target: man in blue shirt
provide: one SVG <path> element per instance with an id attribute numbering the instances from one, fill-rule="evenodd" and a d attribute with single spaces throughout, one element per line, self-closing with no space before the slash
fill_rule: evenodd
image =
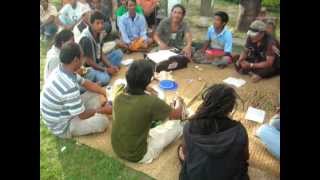
<path id="1" fill-rule="evenodd" d="M 119 18 L 118 24 L 121 35 L 121 38 L 119 42 L 118 40 L 118 46 L 125 49 L 129 49 L 131 51 L 138 51 L 142 49 L 145 49 L 154 41 L 150 38 L 148 38 L 147 33 L 147 26 L 146 21 L 143 15 L 137 14 L 135 10 L 136 6 L 136 1 L 134 0 L 128 0 L 127 3 L 128 12 Z"/>
<path id="2" fill-rule="evenodd" d="M 232 63 L 232 59 L 231 55 L 232 51 L 232 33 L 227 29 L 226 25 L 228 22 L 229 18 L 227 13 L 221 11 L 214 13 L 214 18 L 213 25 L 211 25 L 208 29 L 206 40 L 202 48 L 201 53 L 204 57 L 205 58 L 201 58 L 202 60 L 195 62 L 202 63 L 209 63 L 217 66 L 222 68 L 226 66 L 228 64 Z"/>

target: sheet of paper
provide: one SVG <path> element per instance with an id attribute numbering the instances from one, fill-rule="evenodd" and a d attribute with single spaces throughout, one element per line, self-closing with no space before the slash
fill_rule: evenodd
<path id="1" fill-rule="evenodd" d="M 172 52 L 169 50 L 160 50 L 157 52 L 155 52 L 147 54 L 147 57 L 151 60 L 157 64 L 161 62 L 165 61 L 169 59 L 169 57 L 177 55 L 176 53 Z"/>
<path id="2" fill-rule="evenodd" d="M 129 59 L 121 61 L 121 64 L 125 66 L 129 65 L 135 60 L 131 59 Z"/>
<path id="3" fill-rule="evenodd" d="M 230 77 L 222 81 L 228 84 L 232 85 L 238 88 L 242 86 L 246 83 L 246 81 L 242 79 L 232 78 L 234 77 Z"/>
<path id="4" fill-rule="evenodd" d="M 254 108 L 250 106 L 247 111 L 246 116 L 245 114 L 245 119 L 257 122 L 259 123 L 263 123 L 265 116 L 266 112 L 265 114 L 265 111 L 258 109 Z"/>

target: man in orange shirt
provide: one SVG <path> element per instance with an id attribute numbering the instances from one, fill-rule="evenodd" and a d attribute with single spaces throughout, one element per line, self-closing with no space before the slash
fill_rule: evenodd
<path id="1" fill-rule="evenodd" d="M 157 25 L 156 18 L 156 8 L 159 1 L 160 0 L 136 0 L 137 4 L 141 6 L 143 9 L 145 18 L 147 22 L 148 26 L 148 27 L 152 29 L 151 38 L 153 34 L 154 30 L 155 32 L 156 23 Z"/>

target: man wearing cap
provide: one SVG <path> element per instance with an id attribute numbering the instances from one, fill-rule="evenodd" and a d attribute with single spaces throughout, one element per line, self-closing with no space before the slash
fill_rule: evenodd
<path id="1" fill-rule="evenodd" d="M 259 20 L 255 20 L 250 26 L 247 35 L 248 35 L 244 50 L 241 54 L 239 59 L 236 63 L 236 69 L 239 73 L 243 74 L 247 74 L 251 75 L 253 82 L 257 82 L 263 78 L 268 78 L 279 74 L 280 70 L 280 57 L 275 53 L 274 48 L 277 45 L 273 37 L 266 32 L 266 25 L 263 21 Z"/>

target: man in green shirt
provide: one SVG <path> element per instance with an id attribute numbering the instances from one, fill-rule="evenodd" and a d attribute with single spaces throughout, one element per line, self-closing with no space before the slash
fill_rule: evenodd
<path id="1" fill-rule="evenodd" d="M 117 10 L 115 11 L 116 19 L 115 23 L 116 25 L 117 30 L 119 30 L 118 26 L 117 19 L 123 15 L 128 11 L 127 6 L 127 0 L 120 0 L 120 4 L 121 3 Z M 143 9 L 140 5 L 136 5 L 135 11 L 137 11 L 135 12 L 142 15 L 144 14 Z"/>
<path id="2" fill-rule="evenodd" d="M 152 64 L 148 61 L 135 61 L 130 67 L 126 75 L 127 87 L 123 88 L 124 92 L 119 92 L 115 98 L 113 104 L 113 124 L 111 136 L 111 141 L 114 152 L 120 157 L 133 162 L 146 163 L 150 163 L 154 159 L 158 157 L 163 148 L 182 135 L 183 126 L 180 120 L 175 120 L 181 118 L 182 108 L 179 104 L 174 108 L 172 108 L 156 96 L 146 94 L 145 90 L 150 82 L 153 75 L 153 69 Z M 151 123 L 154 121 L 163 121 L 169 118 L 171 119 L 151 129 Z"/>
<path id="3" fill-rule="evenodd" d="M 126 6 L 126 4 L 127 0 L 123 0 L 119 1 L 121 2 L 121 7 L 120 5 L 118 9 L 117 9 L 115 13 L 116 17 L 119 17 L 126 13 L 128 10 Z M 140 5 L 136 5 L 136 10 L 135 8 L 136 13 L 143 15 L 143 10 L 141 6 Z"/>

